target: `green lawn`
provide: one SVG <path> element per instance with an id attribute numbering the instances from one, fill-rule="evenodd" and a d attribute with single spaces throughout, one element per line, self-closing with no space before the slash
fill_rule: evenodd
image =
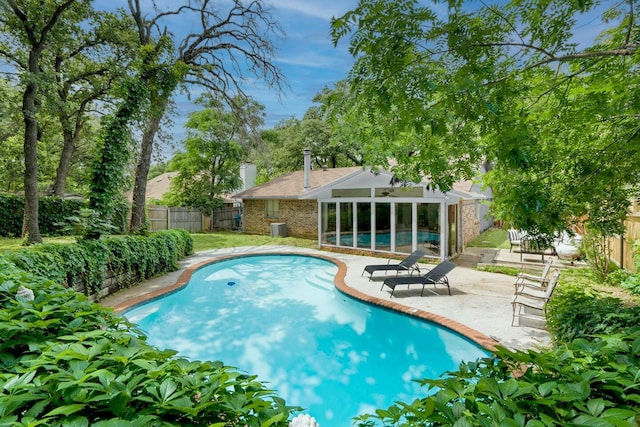
<path id="1" fill-rule="evenodd" d="M 194 233 L 192 236 L 194 243 L 194 251 L 244 246 L 277 245 L 284 245 L 309 248 L 317 248 L 317 240 L 305 239 L 289 237 L 283 238 L 281 237 L 273 238 L 269 236 L 249 235 L 235 232 L 217 232 L 215 233 Z M 12 238 L 0 237 L 0 252 L 6 250 L 19 250 L 24 248 L 22 238 Z M 77 239 L 73 236 L 65 236 L 61 237 L 43 237 L 43 243 L 75 243 Z"/>
<path id="2" fill-rule="evenodd" d="M 494 248 L 507 249 L 510 247 L 506 230 L 498 228 L 490 228 L 481 234 L 479 237 L 472 241 L 467 243 L 468 248 L 469 247 Z"/>
<path id="3" fill-rule="evenodd" d="M 224 248 L 246 246 L 279 245 L 286 245 L 291 246 L 317 249 L 317 240 L 306 239 L 290 237 L 274 237 L 259 235 L 251 235 L 235 232 L 216 232 L 214 233 L 197 233 L 191 234 L 194 242 L 194 251 L 199 251 Z"/>

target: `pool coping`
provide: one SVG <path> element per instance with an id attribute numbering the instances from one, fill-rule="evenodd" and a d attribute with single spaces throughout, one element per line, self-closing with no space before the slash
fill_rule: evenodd
<path id="1" fill-rule="evenodd" d="M 348 266 L 344 262 L 334 258 L 320 254 L 308 254 L 308 253 L 276 251 L 277 252 L 256 252 L 248 254 L 237 254 L 225 255 L 208 259 L 185 268 L 178 278 L 173 284 L 130 299 L 113 307 L 115 312 L 119 313 L 144 303 L 178 291 L 187 285 L 195 271 L 205 266 L 231 259 L 255 256 L 274 255 L 297 255 L 324 259 L 335 264 L 339 268 L 334 277 L 334 284 L 338 290 L 360 301 L 402 313 L 417 318 L 429 321 L 446 328 L 463 336 L 489 351 L 495 351 L 499 343 L 492 338 L 463 324 L 444 316 L 369 295 L 349 286 L 345 281 Z"/>

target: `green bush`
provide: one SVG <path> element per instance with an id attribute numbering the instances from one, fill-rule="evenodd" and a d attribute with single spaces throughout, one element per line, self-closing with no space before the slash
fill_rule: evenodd
<path id="1" fill-rule="evenodd" d="M 83 201 L 79 200 L 64 199 L 57 197 L 39 197 L 38 204 L 40 234 L 52 236 L 64 234 L 67 222 L 67 218 L 77 216 L 80 210 L 85 205 Z M 24 205 L 24 197 L 12 195 L 0 194 L 0 236 L 7 237 L 19 237 L 22 233 Z"/>
<path id="2" fill-rule="evenodd" d="M 587 287 L 577 285 L 563 284 L 554 294 L 547 307 L 547 327 L 557 343 L 565 343 L 581 337 L 605 334 L 623 333 L 633 329 L 637 329 L 640 322 L 640 307 L 627 307 L 619 299 L 600 295 L 598 292 Z"/>
<path id="3" fill-rule="evenodd" d="M 387 409 L 360 417 L 358 426 L 381 425 L 374 420 L 381 420 L 383 426 L 449 426 L 472 427 L 515 426 L 538 427 L 566 425 L 636 427 L 640 420 L 640 330 L 630 334 L 601 337 L 595 340 L 580 339 L 548 351 L 512 352 L 503 348 L 498 350 L 495 357 L 461 364 L 458 371 L 448 373 L 441 379 L 420 381 L 428 388 L 430 395 L 409 404 L 398 403 Z"/>
<path id="4" fill-rule="evenodd" d="M 173 351 L 160 350 L 148 344 L 144 335 L 132 324 L 102 306 L 89 302 L 87 298 L 54 282 L 26 272 L 0 257 L 0 407 L 0 425 L 5 426 L 194 426 L 198 425 L 227 426 L 286 426 L 290 415 L 296 408 L 289 407 L 254 376 L 242 374 L 220 362 L 199 362 L 177 357 Z M 16 296 L 20 285 L 31 289 L 36 297 L 32 300 Z"/>
<path id="5" fill-rule="evenodd" d="M 184 230 L 177 229 L 153 233 L 149 237 L 133 236 L 110 237 L 98 240 L 82 240 L 74 244 L 45 244 L 28 247 L 5 255 L 7 259 L 24 270 L 52 280 L 63 285 L 90 295 L 96 294 L 102 290 L 107 271 L 111 271 L 117 277 L 123 277 L 119 287 L 131 285 L 127 280 L 134 278 L 140 281 L 177 269 L 179 260 L 193 252 L 193 242 L 189 233 Z"/>

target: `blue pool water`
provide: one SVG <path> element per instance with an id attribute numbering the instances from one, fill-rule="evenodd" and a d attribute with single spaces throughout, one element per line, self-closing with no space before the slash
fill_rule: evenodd
<path id="1" fill-rule="evenodd" d="M 249 374 L 255 374 L 289 404 L 302 406 L 324 427 L 349 427 L 354 416 L 387 407 L 398 400 L 410 402 L 426 393 L 412 379 L 437 378 L 445 371 L 457 369 L 459 362 L 487 356 L 485 351 L 462 337 L 436 325 L 362 303 L 344 295 L 332 283 L 338 267 L 329 261 L 313 257 L 293 255 L 259 255 L 233 259 L 211 264 L 195 271 L 188 286 L 177 292 L 127 311 L 124 315 L 148 333 L 150 343 L 163 348 L 177 349 L 183 356 L 200 360 L 219 360 Z"/>
<path id="2" fill-rule="evenodd" d="M 412 231 L 401 231 L 396 233 L 396 246 L 406 246 L 412 244 Z M 417 231 L 417 242 L 420 244 L 426 241 L 439 241 L 439 234 L 434 232 L 424 231 Z M 376 233 L 375 237 L 376 247 L 390 246 L 391 242 L 391 233 Z M 371 247 L 372 236 L 371 233 L 357 233 L 357 247 Z M 340 246 L 353 246 L 353 233 L 341 233 L 340 238 Z M 336 236 L 330 236 L 326 238 L 330 242 L 335 244 L 336 240 Z"/>

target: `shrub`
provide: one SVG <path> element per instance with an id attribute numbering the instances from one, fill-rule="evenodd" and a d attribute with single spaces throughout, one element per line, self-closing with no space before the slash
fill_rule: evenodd
<path id="1" fill-rule="evenodd" d="M 113 237 L 97 240 L 82 240 L 75 244 L 46 244 L 33 246 L 5 255 L 9 260 L 24 270 L 91 295 L 96 294 L 102 290 L 107 271 L 111 271 L 116 276 L 124 279 L 118 284 L 121 287 L 133 284 L 125 281 L 134 277 L 141 281 L 177 269 L 179 260 L 193 252 L 193 242 L 188 232 L 176 229 L 154 233 L 148 237 L 138 236 L 129 236 Z"/>
<path id="2" fill-rule="evenodd" d="M 173 351 L 157 349 L 146 342 L 146 337 L 130 323 L 102 306 L 89 302 L 86 297 L 51 281 L 23 271 L 4 259 L 0 258 L 0 404 L 0 426 L 46 425 L 51 426 L 155 426 L 205 425 L 286 426 L 289 416 L 296 408 L 290 407 L 251 375 L 242 374 L 220 362 L 199 362 L 177 357 Z M 19 286 L 30 288 L 36 297 L 31 301 L 16 297 Z"/>
<path id="3" fill-rule="evenodd" d="M 63 199 L 59 197 L 48 196 L 38 198 L 39 212 L 39 225 L 41 234 L 52 236 L 67 234 L 67 231 L 77 225 L 78 219 L 82 218 L 81 211 L 87 206 L 83 200 L 71 199 Z M 0 194 L 0 236 L 9 237 L 19 237 L 22 233 L 24 202 L 24 197 L 12 195 Z M 126 224 L 129 205 L 128 201 L 123 198 L 115 201 L 115 211 L 110 224 L 115 233 L 121 233 L 126 230 Z"/>
<path id="4" fill-rule="evenodd" d="M 581 337 L 605 334 L 623 333 L 637 328 L 640 321 L 640 307 L 627 307 L 617 298 L 601 296 L 596 290 L 581 286 L 565 284 L 559 287 L 547 307 L 547 326 L 557 343 L 569 342 Z"/>

